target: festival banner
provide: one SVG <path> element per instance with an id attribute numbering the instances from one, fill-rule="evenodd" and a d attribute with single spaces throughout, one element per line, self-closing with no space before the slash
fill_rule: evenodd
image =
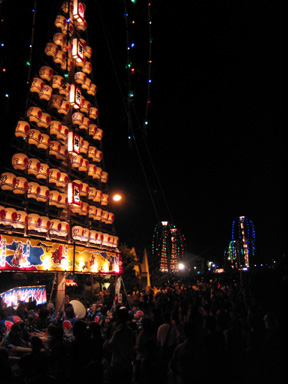
<path id="1" fill-rule="evenodd" d="M 13 306 L 17 306 L 18 302 L 23 302 L 27 303 L 30 301 L 36 301 L 36 305 L 45 304 L 47 303 L 46 287 L 42 285 L 39 286 L 16 287 L 8 290 L 0 294 L 0 298 L 1 296 L 7 307 Z"/>

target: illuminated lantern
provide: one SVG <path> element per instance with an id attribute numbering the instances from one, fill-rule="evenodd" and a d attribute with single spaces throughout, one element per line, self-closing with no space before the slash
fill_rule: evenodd
<path id="1" fill-rule="evenodd" d="M 5 225 L 9 226 L 10 225 L 14 226 L 14 225 L 16 222 L 18 217 L 16 209 L 12 208 L 5 208 L 5 213 L 4 218 L 2 223 Z"/>
<path id="2" fill-rule="evenodd" d="M 87 228 L 83 228 L 82 232 L 81 241 L 83 242 L 87 242 L 89 241 L 90 233 L 89 229 Z"/>
<path id="3" fill-rule="evenodd" d="M 96 190 L 96 194 L 94 200 L 96 202 L 101 202 L 102 200 L 103 194 L 101 190 Z"/>
<path id="4" fill-rule="evenodd" d="M 88 176 L 94 178 L 92 179 L 96 179 L 96 175 L 97 167 L 93 164 L 89 164 L 88 169 Z"/>
<path id="5" fill-rule="evenodd" d="M 92 220 L 96 220 L 96 210 L 97 210 L 96 206 L 89 205 L 91 206 L 89 206 L 89 210 L 88 214 L 89 218 L 94 219 Z"/>
<path id="6" fill-rule="evenodd" d="M 57 110 L 59 114 L 67 115 L 70 109 L 70 105 L 68 101 L 66 100 L 62 100 L 61 104 L 58 110 Z"/>
<path id="7" fill-rule="evenodd" d="M 62 15 L 57 15 L 55 22 L 55 26 L 58 28 L 60 28 L 62 32 L 66 32 L 67 25 L 67 21 L 65 17 Z"/>
<path id="8" fill-rule="evenodd" d="M 84 48 L 83 44 L 80 39 L 74 38 L 72 42 L 72 56 L 75 60 L 75 64 L 78 66 L 82 67 L 86 59 L 84 56 Z"/>
<path id="9" fill-rule="evenodd" d="M 28 161 L 27 170 L 28 168 L 28 174 L 36 175 L 40 172 L 39 171 L 41 164 L 39 160 L 35 158 L 29 158 Z"/>
<path id="10" fill-rule="evenodd" d="M 5 220 L 6 216 L 6 208 L 2 206 L 0 206 L 0 222 L 3 224 L 2 222 Z"/>
<path id="11" fill-rule="evenodd" d="M 83 66 L 82 69 L 83 72 L 87 74 L 90 74 L 92 70 L 92 64 L 88 61 L 86 61 Z"/>
<path id="12" fill-rule="evenodd" d="M 54 58 L 53 59 L 54 62 L 58 64 L 60 64 L 62 70 L 66 69 L 66 56 L 65 52 L 64 52 L 61 50 L 59 48 Z"/>
<path id="13" fill-rule="evenodd" d="M 56 44 L 50 42 L 48 43 L 47 44 L 45 48 L 45 53 L 46 55 L 52 57 L 53 59 L 56 55 L 58 51 L 58 48 Z"/>
<path id="14" fill-rule="evenodd" d="M 51 222 L 49 218 L 50 217 L 44 216 L 40 216 L 41 222 L 39 226 L 38 226 L 36 230 L 39 232 L 45 233 L 49 230 L 51 226 Z"/>
<path id="15" fill-rule="evenodd" d="M 65 99 L 69 98 L 69 97 L 71 86 L 69 83 L 64 83 L 62 87 L 62 88 L 59 89 L 59 94 L 63 95 L 65 98 Z"/>
<path id="16" fill-rule="evenodd" d="M 110 212 L 108 214 L 107 220 L 107 224 L 112 224 L 114 221 L 114 214 Z"/>
<path id="17" fill-rule="evenodd" d="M 92 187 L 89 186 L 88 195 L 88 200 L 94 200 L 95 196 L 96 196 L 96 192 L 97 192 L 96 188 Z"/>
<path id="18" fill-rule="evenodd" d="M 73 180 L 73 183 L 77 184 L 79 189 L 79 198 L 80 196 L 81 192 L 83 188 L 83 182 L 79 180 Z"/>
<path id="19" fill-rule="evenodd" d="M 78 240 L 81 241 L 82 239 L 83 228 L 80 226 L 75 226 L 73 227 L 72 228 L 72 237 L 74 240 Z"/>
<path id="20" fill-rule="evenodd" d="M 84 31 L 82 32 L 86 31 L 87 27 L 87 21 L 85 20 L 81 21 L 75 20 L 74 24 L 76 29 L 80 31 Z"/>
<path id="21" fill-rule="evenodd" d="M 52 88 L 55 89 L 60 89 L 58 90 L 62 89 L 64 82 L 64 80 L 62 76 L 58 75 L 54 75 L 52 78 Z"/>
<path id="22" fill-rule="evenodd" d="M 82 140 L 80 143 L 80 152 L 86 154 L 87 154 L 87 153 L 89 150 L 89 142 L 85 140 Z"/>
<path id="23" fill-rule="evenodd" d="M 0 180 L 1 185 L 1 189 L 4 190 L 8 190 L 12 191 L 13 190 L 16 183 L 16 176 L 12 173 L 9 172 L 5 172 L 1 174 L 1 182 Z"/>
<path id="24" fill-rule="evenodd" d="M 79 209 L 79 206 L 81 210 L 81 203 L 80 192 L 82 188 L 82 186 L 81 182 L 77 183 L 78 180 L 76 180 L 67 184 L 67 201 L 70 206 L 71 206 L 71 210 L 78 207 Z"/>
<path id="25" fill-rule="evenodd" d="M 81 207 L 80 215 L 83 216 L 87 216 L 89 212 L 89 204 L 85 202 L 81 202 L 83 203 Z"/>
<path id="26" fill-rule="evenodd" d="M 56 134 L 58 140 L 63 141 L 61 142 L 66 143 L 69 130 L 68 127 L 61 124 L 61 127 Z"/>
<path id="27" fill-rule="evenodd" d="M 42 89 L 39 94 L 39 98 L 42 100 L 46 100 L 49 101 L 51 99 L 53 91 L 51 87 L 48 85 L 44 84 L 43 88 Z"/>
<path id="28" fill-rule="evenodd" d="M 40 186 L 39 193 L 36 197 L 36 200 L 42 202 L 46 202 L 48 200 L 50 192 L 49 188 L 45 186 L 41 185 Z"/>
<path id="29" fill-rule="evenodd" d="M 72 13 L 74 21 L 75 20 L 83 21 L 84 19 L 85 12 L 85 8 L 84 4 L 77 0 L 73 0 L 72 9 Z"/>
<path id="30" fill-rule="evenodd" d="M 70 37 L 73 35 L 74 31 L 74 27 L 72 23 L 69 23 L 68 25 L 67 23 L 66 32 L 68 31 Z"/>
<path id="31" fill-rule="evenodd" d="M 41 134 L 39 130 L 35 129 L 30 129 L 28 137 L 28 144 L 34 145 L 38 147 L 41 140 Z"/>
<path id="32" fill-rule="evenodd" d="M 90 123 L 89 128 L 88 134 L 93 137 L 95 134 L 97 130 L 97 125 L 93 124 Z"/>
<path id="33" fill-rule="evenodd" d="M 50 168 L 49 170 L 49 165 L 45 163 L 40 163 L 40 167 L 38 173 L 36 174 L 36 178 L 39 179 L 41 179 L 46 180 L 49 174 Z"/>
<path id="34" fill-rule="evenodd" d="M 81 112 L 76 112 L 72 114 L 72 122 L 74 125 L 78 125 L 78 126 L 82 124 L 84 116 Z"/>
<path id="35" fill-rule="evenodd" d="M 65 172 L 60 172 L 60 176 L 58 182 L 56 182 L 56 185 L 59 187 L 65 187 L 67 185 L 69 178 L 68 179 L 68 174 L 64 173 Z"/>
<path id="36" fill-rule="evenodd" d="M 78 168 L 82 165 L 83 161 L 83 160 L 82 156 L 75 153 L 72 153 L 70 158 L 71 160 L 71 167 L 74 168 Z"/>
<path id="37" fill-rule="evenodd" d="M 97 230 L 97 235 L 96 242 L 95 242 L 97 245 L 101 245 L 103 240 L 103 233 L 98 231 Z"/>
<path id="38" fill-rule="evenodd" d="M 80 152 L 80 137 L 79 135 L 72 132 L 69 132 L 67 136 L 67 148 L 69 153 L 73 153 L 79 154 Z"/>
<path id="39" fill-rule="evenodd" d="M 109 195 L 104 193 L 103 195 L 102 193 L 101 204 L 102 205 L 107 206 L 109 203 Z"/>
<path id="40" fill-rule="evenodd" d="M 59 233 L 61 229 L 61 224 L 60 220 L 56 219 L 51 219 L 50 222 L 51 223 L 50 230 L 50 234 L 53 235 L 59 236 Z"/>
<path id="41" fill-rule="evenodd" d="M 82 208 L 81 210 L 83 203 L 81 200 L 79 205 L 74 204 L 70 205 L 70 208 L 73 213 L 80 214 L 82 212 Z"/>
<path id="42" fill-rule="evenodd" d="M 96 220 L 100 221 L 102 218 L 102 209 L 97 207 L 96 210 L 95 220 Z"/>
<path id="43" fill-rule="evenodd" d="M 86 79 L 86 77 L 85 73 L 84 73 L 80 71 L 78 72 L 76 72 L 74 76 L 74 79 L 76 83 L 81 84 L 81 85 L 85 83 Z"/>
<path id="44" fill-rule="evenodd" d="M 28 223 L 28 217 L 27 212 L 23 211 L 18 211 L 17 209 L 17 217 L 16 221 L 12 223 L 12 226 L 15 228 L 19 228 L 23 229 Z"/>
<path id="45" fill-rule="evenodd" d="M 97 130 L 94 136 L 93 137 L 94 140 L 98 140 L 101 141 L 103 137 L 103 130 L 99 128 L 97 128 Z"/>
<path id="46" fill-rule="evenodd" d="M 51 118 L 49 114 L 44 112 L 42 112 L 42 114 L 40 118 L 37 123 L 38 127 L 42 127 L 47 129 L 48 128 L 51 121 Z"/>
<path id="47" fill-rule="evenodd" d="M 49 205 L 54 206 L 60 207 L 59 206 L 59 204 L 61 200 L 61 195 L 58 191 L 52 190 L 50 190 L 49 195 Z"/>
<path id="48" fill-rule="evenodd" d="M 51 107 L 57 109 L 57 111 L 60 107 L 63 99 L 63 96 L 55 94 L 53 94 L 50 101 L 50 105 Z"/>
<path id="49" fill-rule="evenodd" d="M 39 76 L 43 79 L 48 81 L 49 83 L 51 80 L 53 75 L 53 71 L 51 67 L 47 66 L 42 66 L 39 71 Z"/>
<path id="50" fill-rule="evenodd" d="M 91 58 L 92 54 L 92 48 L 90 46 L 86 45 L 84 49 L 84 56 L 89 59 Z"/>
<path id="51" fill-rule="evenodd" d="M 40 185 L 38 183 L 34 182 L 28 182 L 27 197 L 32 199 L 36 199 L 38 194 L 39 194 L 40 190 Z"/>
<path id="52" fill-rule="evenodd" d="M 65 48 L 66 44 L 66 37 L 63 33 L 57 32 L 59 33 L 55 33 L 53 37 L 53 42 L 62 49 Z"/>
<path id="53" fill-rule="evenodd" d="M 89 164 L 89 161 L 88 160 L 83 158 L 82 166 L 81 164 L 79 167 L 79 171 L 83 172 L 87 172 Z"/>
<path id="54" fill-rule="evenodd" d="M 50 143 L 50 136 L 46 134 L 41 134 L 41 138 L 39 143 L 38 148 L 42 149 L 46 149 L 45 150 L 49 147 Z"/>
<path id="55" fill-rule="evenodd" d="M 89 118 L 93 119 L 97 119 L 98 115 L 98 109 L 95 107 L 90 107 L 88 114 Z"/>
<path id="56" fill-rule="evenodd" d="M 42 79 L 35 77 L 32 82 L 31 86 L 30 87 L 30 91 L 33 93 L 37 93 L 39 94 L 42 90 L 44 86 L 44 83 Z"/>
<path id="57" fill-rule="evenodd" d="M 60 199 L 58 207 L 63 209 L 67 207 L 68 202 L 68 198 L 66 193 L 60 193 Z"/>
<path id="58" fill-rule="evenodd" d="M 101 221 L 105 223 L 107 223 L 108 218 L 109 214 L 109 212 L 107 211 L 102 210 L 102 216 Z"/>
<path id="59" fill-rule="evenodd" d="M 81 94 L 81 89 L 78 87 L 74 85 L 76 84 L 71 84 L 69 96 L 69 101 L 71 105 L 75 109 L 76 109 L 80 108 L 81 103 L 81 99 L 82 95 Z"/>
<path id="60" fill-rule="evenodd" d="M 110 244 L 111 240 L 111 235 L 106 233 L 103 233 L 103 238 L 102 245 L 106 246 L 107 248 Z"/>
<path id="61" fill-rule="evenodd" d="M 94 161 L 98 162 L 102 162 L 101 161 L 103 157 L 103 153 L 99 150 L 97 150 L 96 155 L 94 159 Z"/>
<path id="62" fill-rule="evenodd" d="M 30 213 L 29 215 L 28 213 L 28 230 L 37 230 L 38 228 L 41 224 L 41 219 L 40 215 L 34 213 Z"/>
<path id="63" fill-rule="evenodd" d="M 102 183 L 106 183 L 108 180 L 108 173 L 104 171 L 102 171 L 101 176 L 101 181 Z"/>
<path id="64" fill-rule="evenodd" d="M 87 93 L 90 95 L 95 96 L 97 92 L 97 86 L 95 84 L 91 83 L 90 87 L 88 88 Z"/>
<path id="65" fill-rule="evenodd" d="M 25 170 L 28 164 L 28 156 L 22 153 L 15 153 L 12 158 L 12 165 L 14 169 L 21 170 Z"/>
<path id="66" fill-rule="evenodd" d="M 59 153 L 60 154 L 56 155 L 57 159 L 61 159 L 63 160 L 67 159 L 68 155 L 68 151 L 66 145 L 62 145 L 61 144 Z"/>
<path id="67" fill-rule="evenodd" d="M 89 185 L 86 183 L 82 183 L 82 188 L 80 192 L 80 196 L 87 196 L 89 191 Z"/>
<path id="68" fill-rule="evenodd" d="M 50 141 L 49 148 L 49 154 L 50 156 L 53 155 L 57 157 L 58 157 L 60 153 L 61 147 L 60 143 L 57 141 Z"/>
<path id="69" fill-rule="evenodd" d="M 82 88 L 86 90 L 88 94 L 88 90 L 90 90 L 91 84 L 92 84 L 91 79 L 86 76 L 85 76 L 86 78 L 82 85 Z"/>
<path id="70" fill-rule="evenodd" d="M 118 247 L 119 243 L 119 238 L 117 236 L 113 236 L 113 247 Z"/>
<path id="71" fill-rule="evenodd" d="M 91 106 L 91 103 L 87 100 L 83 99 L 83 101 L 80 107 L 80 111 L 87 114 Z"/>
<path id="72" fill-rule="evenodd" d="M 89 118 L 88 118 L 84 116 L 83 119 L 82 125 L 81 123 L 79 126 L 79 128 L 87 131 L 89 130 L 90 121 Z"/>
<path id="73" fill-rule="evenodd" d="M 89 146 L 88 153 L 88 158 L 91 158 L 93 160 L 96 158 L 97 148 L 93 146 Z"/>
<path id="74" fill-rule="evenodd" d="M 30 122 L 35 122 L 37 123 L 41 118 L 42 114 L 42 110 L 40 108 L 36 107 L 30 107 L 27 111 L 27 117 L 28 117 Z"/>
<path id="75" fill-rule="evenodd" d="M 64 237 L 68 236 L 70 228 L 69 224 L 67 222 L 63 221 L 59 222 L 61 223 L 61 227 L 59 232 L 59 236 Z"/>
<path id="76" fill-rule="evenodd" d="M 30 129 L 30 125 L 25 121 L 18 121 L 15 131 L 15 136 L 17 137 L 21 137 L 26 138 L 28 134 Z"/>
<path id="77" fill-rule="evenodd" d="M 49 184 L 55 184 L 56 184 L 56 186 L 59 181 L 61 174 L 61 172 L 57 169 L 52 168 L 52 169 L 49 170 L 49 174 L 48 179 Z"/>
<path id="78" fill-rule="evenodd" d="M 90 230 L 89 238 L 89 242 L 93 244 L 96 244 L 96 239 L 97 241 L 98 234 L 96 230 Z"/>
<path id="79" fill-rule="evenodd" d="M 26 178 L 17 176 L 16 179 L 15 185 L 13 191 L 14 194 L 25 194 L 28 188 L 28 182 Z"/>

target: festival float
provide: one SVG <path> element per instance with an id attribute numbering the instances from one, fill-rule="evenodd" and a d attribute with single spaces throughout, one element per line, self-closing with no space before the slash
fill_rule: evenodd
<path id="1" fill-rule="evenodd" d="M 123 274 L 122 258 L 118 248 L 119 241 L 114 228 L 114 215 L 109 206 L 108 171 L 104 168 L 103 157 L 102 138 L 105 131 L 100 126 L 96 96 L 97 88 L 93 81 L 91 60 L 92 50 L 88 43 L 87 31 L 86 6 L 78 0 L 64 1 L 54 21 L 54 33 L 47 42 L 39 70 L 30 80 L 26 103 L 26 109 L 16 125 L 12 145 L 15 150 L 10 167 L 2 171 L 0 185 L 0 271 L 21 272 L 53 272 L 58 274 L 58 302 L 65 294 L 65 274 L 78 273 L 117 276 Z"/>

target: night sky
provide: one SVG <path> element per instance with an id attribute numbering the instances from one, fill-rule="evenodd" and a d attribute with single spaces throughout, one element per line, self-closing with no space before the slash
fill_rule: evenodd
<path id="1" fill-rule="evenodd" d="M 123 194 L 123 202 L 113 208 L 116 215 L 115 226 L 121 242 L 142 252 L 145 246 L 150 252 L 153 230 L 159 220 L 169 220 L 185 234 L 188 251 L 221 262 L 224 251 L 231 239 L 232 221 L 241 215 L 249 217 L 255 224 L 257 259 L 264 262 L 283 256 L 285 244 L 284 237 L 284 136 L 281 91 L 281 16 L 278 2 L 258 1 L 228 2 L 202 1 L 151 1 L 152 31 L 152 78 L 148 125 L 144 127 L 147 87 L 148 28 L 147 23 L 147 2 L 138 0 L 133 4 L 126 0 L 128 11 L 134 13 L 136 22 L 131 39 L 136 42 L 132 60 L 136 70 L 133 80 L 135 95 L 131 117 L 133 131 L 128 131 L 127 107 L 126 36 L 123 0 L 104 1 L 86 0 L 89 44 L 93 47 L 92 63 L 94 80 L 98 87 L 97 98 L 99 106 L 100 125 L 104 132 L 103 142 L 105 167 L 109 174 L 110 192 L 119 191 Z M 2 0 L 2 16 L 5 22 L 1 31 L 7 44 L 1 48 L 1 67 L 7 66 L 5 74 L 1 73 L 1 113 L 2 117 L 1 130 L 7 141 L 0 141 L 4 164 L 12 159 L 7 142 L 12 138 L 17 120 L 25 110 L 27 70 L 25 63 L 29 55 L 29 45 L 31 37 L 33 1 Z M 55 32 L 52 27 L 60 1 L 43 0 L 37 2 L 35 34 L 31 72 L 37 72 L 45 45 Z M 9 100 L 2 95 L 9 92 Z M 135 138 L 128 141 L 128 134 Z"/>

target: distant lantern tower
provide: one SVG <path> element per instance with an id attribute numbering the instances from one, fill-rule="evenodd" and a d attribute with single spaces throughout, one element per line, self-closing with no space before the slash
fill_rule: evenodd
<path id="1" fill-rule="evenodd" d="M 253 222 L 248 218 L 244 216 L 239 216 L 238 220 L 234 220 L 232 226 L 232 237 L 233 253 L 237 255 L 237 260 L 236 264 L 238 269 L 248 269 L 250 265 L 250 258 L 255 256 L 255 231 Z"/>
<path id="2" fill-rule="evenodd" d="M 184 247 L 185 239 L 183 235 L 180 230 L 176 228 L 176 226 L 171 224 L 167 221 L 163 221 L 155 227 L 153 236 L 152 247 L 152 253 L 157 255 L 160 259 L 160 272 L 178 272 L 178 267 L 179 261 L 184 255 Z"/>

